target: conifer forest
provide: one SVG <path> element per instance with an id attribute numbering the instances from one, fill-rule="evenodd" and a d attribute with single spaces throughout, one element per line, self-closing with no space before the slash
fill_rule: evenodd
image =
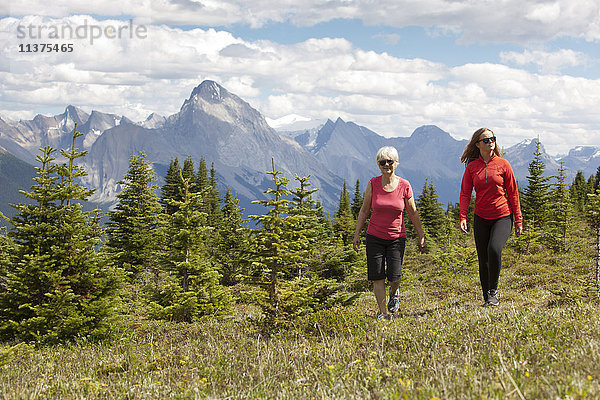
<path id="1" fill-rule="evenodd" d="M 272 183 L 259 203 L 264 213 L 246 217 L 234 192 L 219 193 L 215 168 L 204 160 L 173 158 L 160 188 L 151 161 L 144 153 L 132 154 L 116 203 L 107 214 L 81 206 L 94 191 L 78 183 L 86 173 L 77 163 L 86 153 L 75 148 L 75 140 L 80 134 L 75 127 L 71 149 L 41 148 L 27 203 L 12 205 L 17 211 L 0 233 L 0 388 L 1 398 L 128 399 L 173 398 L 378 398 L 388 399 L 557 398 L 600 398 L 600 171 L 586 178 L 581 171 L 571 180 L 562 166 L 557 176 L 546 176 L 539 143 L 532 155 L 526 182 L 518 182 L 525 230 L 519 238 L 512 234 L 505 248 L 500 282 L 501 306 L 481 307 L 477 258 L 472 233 L 460 233 L 458 204 L 440 204 L 433 179 L 426 180 L 415 199 L 427 241 L 427 252 L 417 252 L 414 229 L 406 218 L 408 238 L 400 292 L 400 311 L 389 321 L 377 321 L 375 300 L 367 276 L 364 249 L 353 251 L 352 240 L 366 182 L 345 182 L 340 189 L 339 205 L 333 213 L 325 213 L 309 176 L 284 177 L 275 158 L 265 176 Z"/>

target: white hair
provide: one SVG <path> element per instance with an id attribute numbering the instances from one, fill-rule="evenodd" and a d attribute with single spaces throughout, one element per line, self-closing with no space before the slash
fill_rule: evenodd
<path id="1" fill-rule="evenodd" d="M 377 162 L 383 159 L 390 159 L 396 161 L 398 161 L 399 156 L 397 151 L 394 147 L 390 146 L 384 146 L 378 150 L 376 157 Z"/>

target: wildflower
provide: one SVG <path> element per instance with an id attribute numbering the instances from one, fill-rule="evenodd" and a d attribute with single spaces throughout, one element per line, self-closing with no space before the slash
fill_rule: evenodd
<path id="1" fill-rule="evenodd" d="M 328 365 L 329 370 L 333 370 L 334 368 L 334 366 L 332 365 Z"/>
<path id="2" fill-rule="evenodd" d="M 528 371 L 526 371 L 525 374 L 526 377 L 529 377 L 530 375 Z"/>
<path id="3" fill-rule="evenodd" d="M 402 378 L 398 378 L 398 382 L 402 385 L 406 387 L 410 386 L 411 382 L 411 381 L 412 380 L 408 379 L 403 380 Z"/>

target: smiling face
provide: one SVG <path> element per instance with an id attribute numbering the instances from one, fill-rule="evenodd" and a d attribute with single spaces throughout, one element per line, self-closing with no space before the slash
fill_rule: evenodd
<path id="1" fill-rule="evenodd" d="M 479 149 L 481 153 L 490 153 L 494 150 L 496 145 L 495 141 L 496 139 L 493 132 L 489 130 L 485 130 L 480 136 L 476 144 L 477 148 Z"/>
<path id="2" fill-rule="evenodd" d="M 393 174 L 395 170 L 398 163 L 398 155 L 397 151 L 394 147 L 388 146 L 380 148 L 376 156 L 376 161 L 378 166 L 383 174 Z"/>

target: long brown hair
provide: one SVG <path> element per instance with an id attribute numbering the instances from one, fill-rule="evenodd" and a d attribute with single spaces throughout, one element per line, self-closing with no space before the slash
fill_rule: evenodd
<path id="1" fill-rule="evenodd" d="M 487 128 L 480 128 L 474 132 L 470 141 L 465 148 L 463 153 L 460 159 L 462 163 L 468 164 L 470 162 L 479 158 L 480 154 L 480 151 L 476 144 L 479 140 L 480 136 L 486 131 L 490 132 L 495 136 L 493 131 Z M 496 145 L 493 151 L 497 156 L 501 157 L 500 153 L 498 149 L 498 145 L 496 141 Z"/>

